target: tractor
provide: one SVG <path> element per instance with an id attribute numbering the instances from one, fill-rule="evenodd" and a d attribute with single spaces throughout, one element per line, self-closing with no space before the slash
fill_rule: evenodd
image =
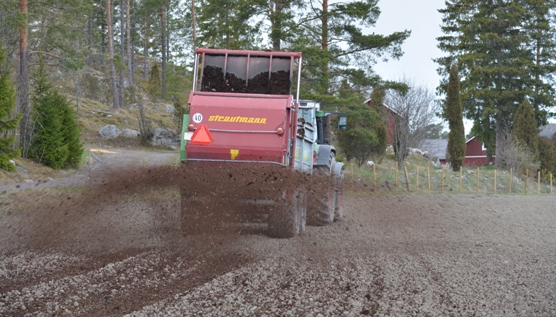
<path id="1" fill-rule="evenodd" d="M 343 182 L 342 162 L 336 162 L 336 150 L 325 137 L 327 117 L 331 112 L 322 112 L 318 103 L 299 99 L 302 58 L 302 54 L 298 52 L 253 51 L 198 48 L 195 52 L 193 87 L 188 100 L 189 113 L 184 115 L 181 137 L 180 159 L 184 168 L 196 169 L 216 175 L 211 185 L 198 179 L 193 182 L 186 181 L 181 190 L 181 226 L 184 234 L 203 233 L 220 226 L 225 222 L 239 219 L 237 215 L 231 215 L 228 211 L 232 205 L 241 205 L 246 214 L 258 215 L 247 219 L 254 219 L 267 225 L 266 233 L 271 237 L 290 238 L 303 233 L 306 225 L 323 226 L 342 218 Z M 294 87 L 296 96 L 291 95 Z M 340 120 L 345 125 L 345 117 Z"/>

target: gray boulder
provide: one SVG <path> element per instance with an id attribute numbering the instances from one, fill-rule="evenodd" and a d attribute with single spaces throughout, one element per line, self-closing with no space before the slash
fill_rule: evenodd
<path id="1" fill-rule="evenodd" d="M 173 105 L 167 104 L 165 105 L 166 109 L 166 112 L 169 113 L 174 113 L 175 111 L 175 107 Z"/>
<path id="2" fill-rule="evenodd" d="M 167 130 L 160 128 L 156 128 L 153 132 L 152 144 L 155 145 L 169 145 L 177 143 L 177 136 L 173 133 Z"/>
<path id="3" fill-rule="evenodd" d="M 132 104 L 131 105 L 130 104 L 128 108 L 129 110 L 136 109 L 140 110 L 144 110 L 147 108 L 143 105 Z"/>
<path id="4" fill-rule="evenodd" d="M 122 129 L 121 134 L 123 137 L 130 138 L 136 138 L 140 135 L 139 131 L 134 130 L 130 129 Z"/>
<path id="5" fill-rule="evenodd" d="M 114 125 L 109 125 L 102 127 L 99 131 L 99 135 L 106 138 L 114 138 L 120 135 L 122 131 L 119 129 Z"/>

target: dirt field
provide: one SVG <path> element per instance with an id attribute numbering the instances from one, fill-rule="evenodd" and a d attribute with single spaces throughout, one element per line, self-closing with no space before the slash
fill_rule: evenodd
<path id="1" fill-rule="evenodd" d="M 179 191 L 175 188 L 182 175 L 177 166 L 157 167 L 153 165 L 176 163 L 175 153 L 150 153 L 115 150 L 99 155 L 109 169 L 97 163 L 90 179 L 89 170 L 83 170 L 70 179 L 0 187 L 0 316 L 380 316 L 556 316 L 556 196 L 476 195 L 371 194 L 359 190 L 346 192 L 344 221 L 325 227 L 309 227 L 304 235 L 291 239 L 271 239 L 266 236 L 264 227 L 253 227 L 235 234 L 181 236 L 179 221 Z M 260 181 L 252 175 L 234 175 L 240 184 Z M 79 186 L 91 184 L 76 190 L 45 188 L 51 186 Z M 211 175 L 189 174 L 201 178 L 210 184 Z M 122 164 L 131 165 L 133 169 L 124 169 Z"/>

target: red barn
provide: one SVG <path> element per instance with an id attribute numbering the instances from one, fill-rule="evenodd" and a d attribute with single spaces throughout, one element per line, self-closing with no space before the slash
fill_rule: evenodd
<path id="1" fill-rule="evenodd" d="M 473 167 L 485 165 L 487 161 L 487 153 L 486 149 L 481 141 L 474 137 L 473 137 L 466 141 L 466 147 L 465 158 L 463 164 L 466 167 Z M 429 152 L 433 157 L 437 157 L 440 163 L 444 166 L 447 162 L 446 155 L 448 140 L 446 139 L 426 139 L 421 141 L 420 148 Z M 495 163 L 495 156 L 493 156 L 493 163 Z"/>
<path id="2" fill-rule="evenodd" d="M 473 166 L 473 167 L 485 165 L 487 162 L 487 152 L 486 148 L 483 143 L 478 139 L 475 136 L 466 141 L 466 146 L 465 159 L 463 165 L 466 166 Z M 492 163 L 495 164 L 495 156 L 493 156 Z"/>
<path id="3" fill-rule="evenodd" d="M 394 141 L 394 137 L 393 134 L 395 127 L 395 116 L 399 116 L 399 114 L 394 110 L 385 104 L 384 105 L 386 112 L 387 110 L 388 127 L 388 131 L 389 145 L 393 145 Z M 368 99 L 363 102 L 370 108 L 371 107 L 370 100 L 372 99 Z"/>

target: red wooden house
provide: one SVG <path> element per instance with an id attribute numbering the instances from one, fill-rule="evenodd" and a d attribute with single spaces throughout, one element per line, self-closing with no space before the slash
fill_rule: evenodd
<path id="1" fill-rule="evenodd" d="M 486 148 L 483 143 L 478 139 L 475 136 L 466 141 L 466 148 L 464 164 L 463 165 L 467 167 L 473 167 L 485 165 L 487 162 L 487 152 Z M 493 156 L 492 161 L 493 165 L 495 162 L 495 156 Z"/>
<path id="2" fill-rule="evenodd" d="M 394 110 L 385 104 L 384 105 L 385 109 L 387 113 L 388 127 L 388 131 L 389 145 L 393 145 L 394 139 L 393 132 L 394 134 L 395 124 L 395 116 L 399 116 L 399 114 Z M 372 99 L 368 99 L 363 102 L 369 107 L 371 107 L 370 100 Z"/>
<path id="3" fill-rule="evenodd" d="M 487 161 L 487 153 L 486 149 L 481 141 L 474 137 L 473 137 L 466 141 L 466 147 L 465 158 L 463 164 L 466 167 L 475 167 L 485 165 Z M 420 148 L 429 152 L 434 157 L 438 157 L 440 164 L 445 165 L 447 161 L 446 157 L 446 153 L 448 141 L 447 139 L 428 139 L 421 141 Z M 495 158 L 493 155 L 493 165 L 495 162 Z"/>

